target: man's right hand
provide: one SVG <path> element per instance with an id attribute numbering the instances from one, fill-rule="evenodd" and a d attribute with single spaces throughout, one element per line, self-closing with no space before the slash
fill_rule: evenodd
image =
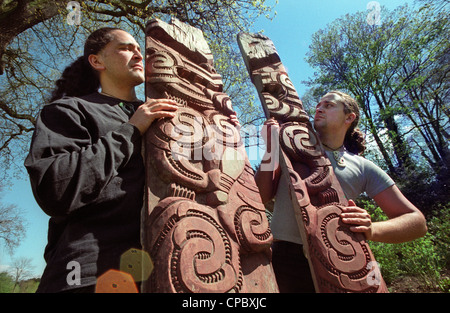
<path id="1" fill-rule="evenodd" d="M 279 123 L 272 117 L 271 117 L 264 122 L 263 127 L 261 131 L 261 135 L 266 145 L 266 151 L 271 152 L 272 152 L 272 139 L 277 138 L 279 137 L 279 133 L 280 129 Z M 275 149 L 277 149 L 277 147 L 278 143 L 275 143 Z"/>
<path id="2" fill-rule="evenodd" d="M 144 134 L 155 119 L 162 118 L 173 118 L 176 114 L 175 112 L 179 107 L 176 101 L 168 99 L 147 99 L 147 101 L 138 107 L 138 108 L 128 122 L 138 128 L 141 134 Z"/>
<path id="3" fill-rule="evenodd" d="M 264 204 L 265 203 L 271 200 L 274 196 L 277 190 L 278 182 L 281 174 L 281 170 L 279 164 L 279 141 L 280 127 L 277 121 L 273 118 L 270 118 L 265 121 L 261 131 L 261 135 L 266 145 L 266 151 L 262 159 L 260 166 L 255 174 L 255 181 L 260 191 L 261 198 Z"/>

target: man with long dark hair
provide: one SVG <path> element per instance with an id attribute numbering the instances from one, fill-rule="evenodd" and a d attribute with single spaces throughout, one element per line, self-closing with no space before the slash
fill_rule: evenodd
<path id="1" fill-rule="evenodd" d="M 144 168 L 141 152 L 141 137 L 156 118 L 172 118 L 176 113 L 178 103 L 167 99 L 148 99 L 144 102 L 137 100 L 135 86 L 143 83 L 145 78 L 143 60 L 139 45 L 131 35 L 117 28 L 102 28 L 92 33 L 86 41 L 83 55 L 65 69 L 54 90 L 50 103 L 43 107 L 38 118 L 29 153 L 25 161 L 35 198 L 40 206 L 50 217 L 47 247 L 44 254 L 47 264 L 37 292 L 85 291 L 94 292 L 97 277 L 111 269 L 119 269 L 121 255 L 131 248 L 140 248 L 140 214 L 143 203 L 144 179 Z M 71 268 L 69 264 L 79 264 L 79 279 L 68 279 Z"/>
<path id="2" fill-rule="evenodd" d="M 364 233 L 367 240 L 394 243 L 406 242 L 423 236 L 427 230 L 425 219 L 423 215 L 401 192 L 390 177 L 381 169 L 372 162 L 359 155 L 365 150 L 364 137 L 358 127 L 360 115 L 358 103 L 350 96 L 339 91 L 332 91 L 323 96 L 316 107 L 316 113 L 314 117 L 314 127 L 323 145 L 332 165 L 335 174 L 349 202 L 349 206 L 343 209 L 341 216 L 342 222 L 349 224 L 351 231 Z M 288 188 L 285 184 L 286 179 L 280 179 L 281 175 L 286 175 L 277 163 L 269 170 L 258 170 L 255 176 L 255 180 L 259 188 L 263 202 L 266 203 L 275 197 L 274 211 L 271 223 L 274 240 L 272 248 L 273 254 L 272 260 L 275 274 L 280 292 L 315 292 L 307 260 L 303 254 L 302 243 L 294 212 L 289 202 Z M 357 207 L 353 200 L 364 192 L 375 201 L 390 219 L 373 223 L 369 214 L 364 208 Z M 270 119 L 265 122 L 265 126 L 271 130 L 262 132 L 267 145 L 272 147 L 263 159 L 272 160 L 276 159 L 275 153 L 279 153 L 270 139 L 279 137 L 279 125 L 274 119 Z M 275 132 L 275 136 L 265 135 Z"/>

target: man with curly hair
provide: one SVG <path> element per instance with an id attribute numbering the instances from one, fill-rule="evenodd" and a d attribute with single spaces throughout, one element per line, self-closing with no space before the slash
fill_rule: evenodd
<path id="1" fill-rule="evenodd" d="M 413 240 L 425 235 L 427 228 L 424 216 L 401 192 L 392 179 L 381 169 L 372 162 L 359 155 L 363 152 L 365 148 L 363 135 L 357 126 L 360 118 L 359 107 L 356 101 L 347 94 L 337 91 L 332 91 L 323 96 L 317 105 L 314 120 L 314 127 L 325 149 L 327 155 L 330 160 L 336 176 L 350 205 L 342 210 L 341 218 L 342 222 L 349 224 L 351 231 L 363 233 L 368 240 L 390 243 L 399 243 Z M 315 292 L 307 260 L 303 254 L 302 243 L 294 212 L 289 202 L 288 186 L 284 183 L 288 179 L 280 179 L 282 174 L 279 165 L 275 164 L 272 170 L 258 170 L 255 175 L 255 179 L 260 191 L 263 202 L 265 203 L 275 198 L 274 210 L 271 224 L 271 228 L 274 236 L 273 253 L 273 265 L 278 284 L 281 292 Z M 369 212 L 355 205 L 354 199 L 364 192 L 376 202 L 389 219 L 385 221 L 372 222 Z M 271 138 L 278 138 L 279 124 L 273 119 L 269 119 L 264 124 L 270 130 L 262 132 L 266 145 L 272 146 Z M 274 160 L 278 149 L 271 149 L 263 159 Z M 275 131 L 275 136 L 265 135 Z"/>

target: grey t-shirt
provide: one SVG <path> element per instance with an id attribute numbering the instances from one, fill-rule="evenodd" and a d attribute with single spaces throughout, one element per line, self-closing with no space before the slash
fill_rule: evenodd
<path id="1" fill-rule="evenodd" d="M 326 151 L 332 165 L 334 171 L 347 199 L 355 199 L 361 194 L 365 192 L 371 198 L 387 188 L 395 184 L 393 180 L 381 169 L 371 161 L 342 149 L 345 167 L 337 166 L 332 151 Z M 290 200 L 289 189 L 286 185 L 287 180 L 286 173 L 282 172 L 276 194 L 275 199 L 274 210 L 271 222 L 271 229 L 275 240 L 281 240 L 301 244 L 301 239 L 297 224 L 297 221 Z"/>

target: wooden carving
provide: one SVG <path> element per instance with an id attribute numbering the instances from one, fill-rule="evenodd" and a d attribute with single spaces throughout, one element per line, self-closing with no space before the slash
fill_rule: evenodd
<path id="1" fill-rule="evenodd" d="M 371 251 L 362 234 L 353 233 L 340 219 L 342 208 L 348 204 L 340 185 L 335 176 L 330 162 L 310 122 L 307 114 L 271 40 L 264 35 L 240 33 L 238 37 L 239 45 L 252 80 L 258 91 L 267 118 L 273 117 L 280 123 L 280 163 L 282 170 L 288 173 L 291 198 L 299 229 L 309 262 L 316 292 L 388 292 Z"/>
<path id="2" fill-rule="evenodd" d="M 142 239 L 144 248 L 151 256 L 154 266 L 151 276 L 143 285 L 143 292 L 279 292 L 270 261 L 272 236 L 262 203 L 238 128 L 230 122 L 229 114 L 234 114 L 230 99 L 223 91 L 222 77 L 214 70 L 213 57 L 201 31 L 176 20 L 166 23 L 155 18 L 146 25 L 146 96 L 153 98 L 168 98 L 176 100 L 180 105 L 175 118 L 155 121 L 145 136 L 146 188 L 146 207 L 143 211 Z"/>

